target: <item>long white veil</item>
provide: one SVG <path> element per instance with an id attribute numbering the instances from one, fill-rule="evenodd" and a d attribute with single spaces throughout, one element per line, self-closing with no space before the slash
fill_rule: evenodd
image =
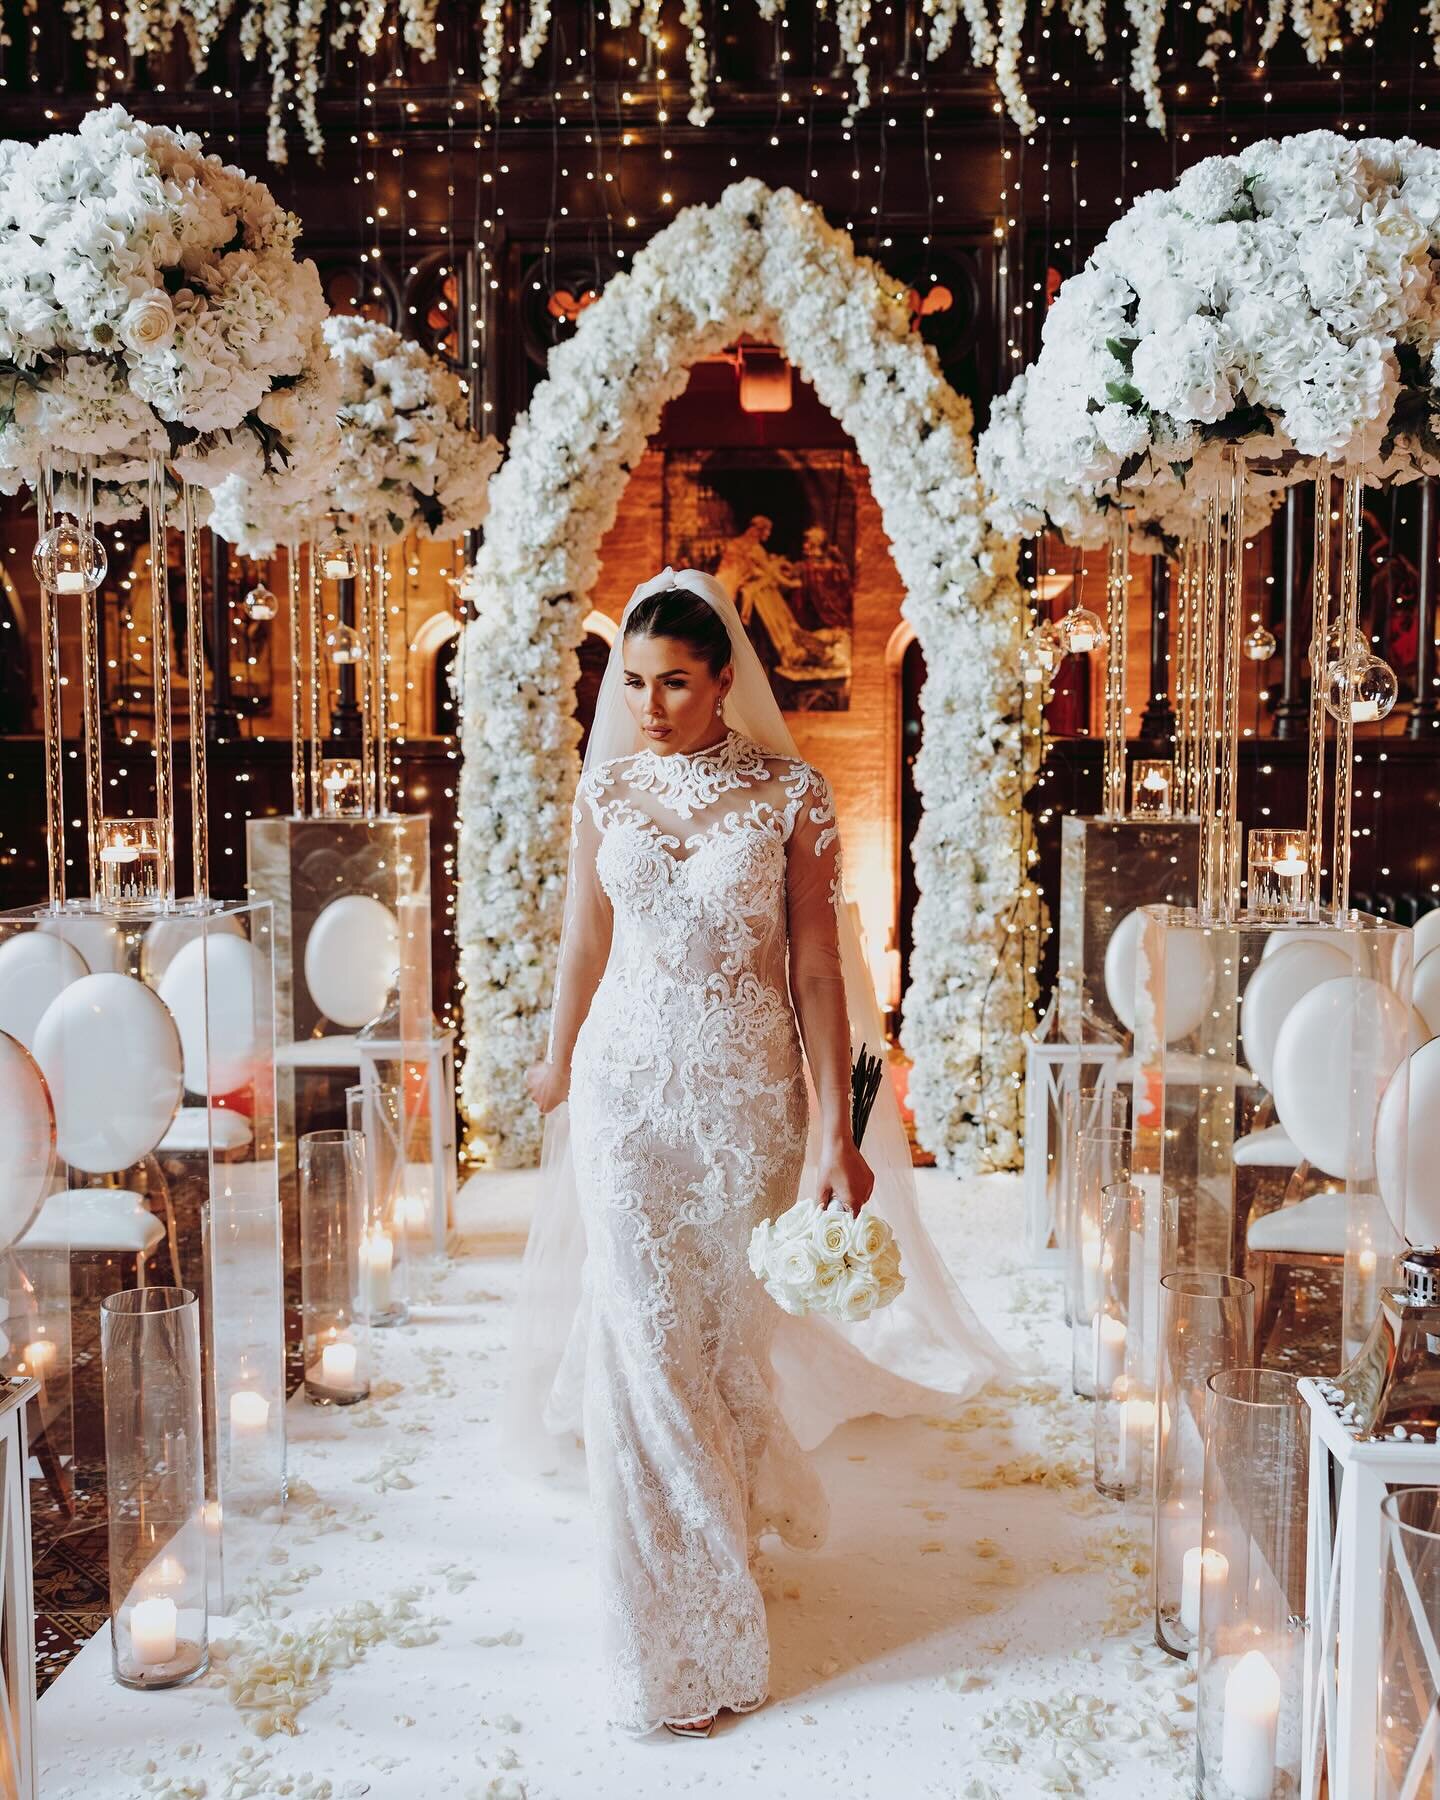
<path id="1" fill-rule="evenodd" d="M 948 1411 L 1002 1369 L 1004 1355 L 964 1301 L 920 1219 L 908 1143 L 893 1086 L 884 1080 L 860 1149 L 876 1176 L 871 1202 L 898 1238 L 906 1286 L 899 1299 L 861 1324 L 842 1328 L 819 1318 L 779 1314 L 772 1350 L 776 1401 L 802 1448 L 814 1448 L 842 1421 L 876 1411 L 893 1417 Z M 519 1474 L 581 1473 L 581 1426 L 587 1322 L 584 1294 L 585 1233 L 576 1193 L 567 1101 L 546 1115 L 537 1206 L 525 1250 L 512 1336 L 502 1424 L 502 1457 Z M 735 675 L 723 709 L 726 723 L 773 754 L 799 756 L 761 662 L 725 589 L 702 571 L 666 569 L 633 591 L 608 659 L 584 759 L 584 771 L 642 748 L 623 690 L 623 624 L 638 601 L 674 586 L 701 595 L 723 619 L 730 637 Z M 882 1053 L 884 1038 L 874 990 L 848 910 L 841 905 L 838 924 L 853 1056 L 861 1042 Z M 815 1101 L 807 1067 L 812 1122 L 800 1192 L 813 1192 L 816 1163 Z M 560 949 L 561 969 L 576 887 L 571 866 Z"/>

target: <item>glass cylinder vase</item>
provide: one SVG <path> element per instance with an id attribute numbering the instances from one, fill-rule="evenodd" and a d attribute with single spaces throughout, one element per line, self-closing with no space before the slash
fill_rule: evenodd
<path id="1" fill-rule="evenodd" d="M 160 897 L 161 839 L 160 821 L 152 818 L 100 818 L 97 828 L 97 852 L 100 898 L 104 904 L 117 910 L 154 904 Z"/>
<path id="2" fill-rule="evenodd" d="M 1129 1178 L 1131 1166 L 1131 1135 L 1128 1130 L 1108 1126 L 1081 1133 L 1075 1141 L 1073 1157 L 1071 1223 L 1066 1240 L 1065 1286 L 1072 1337 L 1072 1388 L 1078 1397 L 1095 1398 L 1095 1318 L 1100 1296 L 1105 1188 Z"/>
<path id="3" fill-rule="evenodd" d="M 303 1135 L 299 1148 L 304 1383 L 307 1399 L 318 1405 L 350 1405 L 368 1396 L 370 1389 L 370 1303 L 373 1285 L 364 1278 L 362 1257 L 367 1221 L 367 1166 L 364 1135 L 353 1131 L 327 1130 Z"/>
<path id="4" fill-rule="evenodd" d="M 1382 1562 L 1382 1608 L 1374 1800 L 1431 1800 L 1440 1789 L 1440 1598 L 1440 1487 L 1426 1486 L 1391 1491 L 1381 1502 Z"/>
<path id="5" fill-rule="evenodd" d="M 107 1493 L 112 1664 L 116 1682 L 137 1689 L 172 1687 L 195 1680 L 208 1667 L 207 1574 L 199 1310 L 196 1294 L 184 1288 L 152 1287 L 120 1291 L 102 1298 L 100 1312 Z"/>
<path id="6" fill-rule="evenodd" d="M 1200 1585 L 1198 1665 L 1197 1792 L 1202 1800 L 1280 1800 L 1300 1792 L 1306 1601 L 1306 1548 L 1309 1417 L 1292 1375 L 1269 1369 L 1231 1368 L 1209 1377 L 1201 1543 L 1209 1559 Z"/>
<path id="7" fill-rule="evenodd" d="M 1169 819 L 1176 810 L 1174 803 L 1175 765 L 1171 759 L 1137 759 L 1131 767 L 1131 816 L 1135 818 L 1154 818 Z"/>
<path id="8" fill-rule="evenodd" d="M 1124 1500 L 1139 1492 L 1143 1472 L 1144 1440 L 1153 1434 L 1153 1401 L 1134 1393 L 1126 1370 L 1128 1337 L 1133 1320 L 1141 1310 L 1140 1284 L 1143 1279 L 1144 1193 L 1138 1184 L 1126 1177 L 1103 1187 L 1097 1297 L 1093 1323 L 1094 1413 L 1094 1480 L 1097 1491 L 1111 1499 Z"/>
<path id="9" fill-rule="evenodd" d="M 1305 831 L 1268 828 L 1251 829 L 1249 834 L 1247 892 L 1247 910 L 1264 918 L 1293 919 L 1307 917 L 1309 910 L 1309 842 Z"/>
<path id="10" fill-rule="evenodd" d="M 1161 1281 L 1157 1398 L 1160 1422 L 1156 1445 L 1153 1569 L 1156 1640 L 1162 1649 L 1182 1658 L 1197 1647 L 1201 1588 L 1219 1572 L 1215 1554 L 1204 1549 L 1201 1538 L 1206 1406 L 1209 1378 L 1219 1370 L 1249 1366 L 1253 1359 L 1253 1285 L 1243 1278 L 1215 1271 L 1168 1272 Z"/>
<path id="11" fill-rule="evenodd" d="M 361 1280 L 367 1285 L 372 1327 L 383 1328 L 405 1323 L 409 1317 L 407 1234 L 400 1204 L 405 1194 L 404 1161 L 399 1148 L 399 1092 L 391 1083 L 347 1087 L 347 1124 L 365 1137 L 367 1169 L 367 1217 L 361 1252 Z"/>

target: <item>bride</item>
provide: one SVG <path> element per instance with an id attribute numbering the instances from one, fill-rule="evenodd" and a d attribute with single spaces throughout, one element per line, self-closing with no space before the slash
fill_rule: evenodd
<path id="1" fill-rule="evenodd" d="M 553 1475 L 582 1445 L 597 1536 L 614 1725 L 707 1736 L 719 1711 L 749 1712 L 768 1698 L 769 1649 L 764 1602 L 754 1571 L 762 1533 L 803 1548 L 824 1542 L 829 1503 L 807 1453 L 847 1417 L 944 1412 L 997 1370 L 999 1352 L 962 1301 L 919 1219 L 899 1106 L 885 1083 L 860 1152 L 850 1126 L 852 1048 L 883 1043 L 873 993 L 841 896 L 840 850 L 831 789 L 821 771 L 801 760 L 731 600 L 710 576 L 668 569 L 632 594 L 604 676 L 572 816 L 568 886 L 547 1058 L 526 1071 L 528 1093 L 546 1116 L 540 1201 L 527 1245 L 511 1355 L 503 1441 L 513 1471 Z M 746 1265 L 751 1230 L 792 1205 L 802 1191 L 859 1210 L 871 1196 L 899 1240 L 907 1286 L 900 1300 L 854 1328 L 781 1312 Z"/>

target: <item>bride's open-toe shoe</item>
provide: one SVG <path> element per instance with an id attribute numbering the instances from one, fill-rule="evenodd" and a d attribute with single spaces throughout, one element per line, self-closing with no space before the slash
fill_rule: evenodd
<path id="1" fill-rule="evenodd" d="M 662 1721 L 666 1730 L 683 1737 L 708 1737 L 712 1732 L 715 1722 L 714 1714 L 693 1721 L 683 1722 Z"/>

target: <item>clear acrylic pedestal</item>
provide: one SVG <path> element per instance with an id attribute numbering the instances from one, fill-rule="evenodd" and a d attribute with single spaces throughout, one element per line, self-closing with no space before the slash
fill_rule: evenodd
<path id="1" fill-rule="evenodd" d="M 1097 1030 L 1120 1033 L 1131 1028 L 1129 1021 L 1118 1015 L 1107 988 L 1106 963 L 1112 934 L 1127 916 L 1147 904 L 1193 905 L 1198 897 L 1200 825 L 1192 819 L 1117 819 L 1066 816 L 1062 821 L 1060 925 L 1058 981 L 1060 1035 L 1076 1044 Z"/>

